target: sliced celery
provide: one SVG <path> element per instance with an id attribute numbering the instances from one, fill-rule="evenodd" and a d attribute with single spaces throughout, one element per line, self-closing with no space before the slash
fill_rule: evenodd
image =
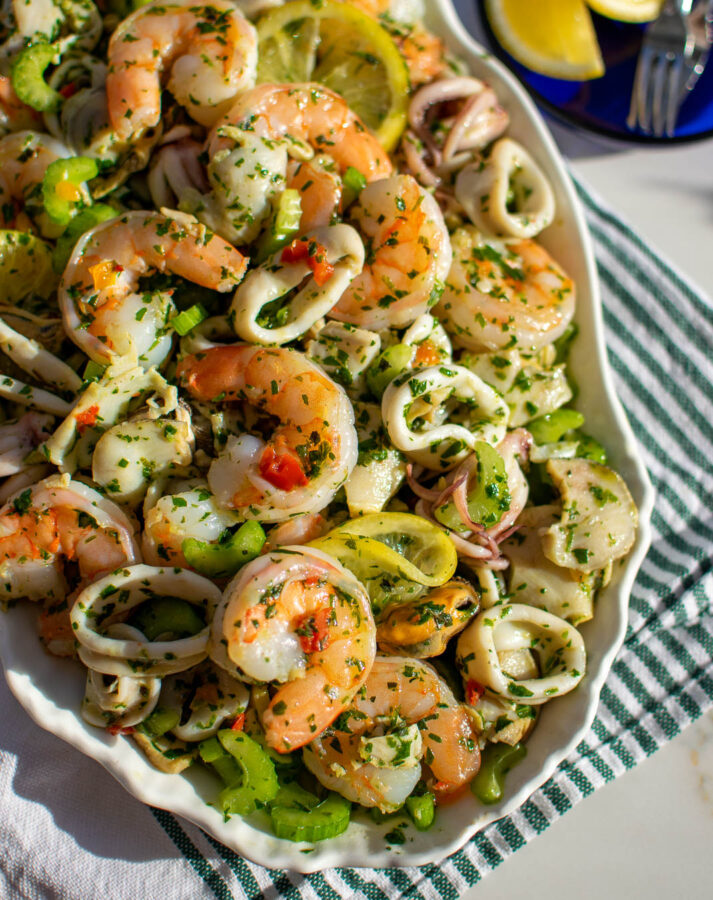
<path id="1" fill-rule="evenodd" d="M 41 42 L 25 48 L 18 55 L 11 66 L 11 77 L 12 85 L 19 99 L 27 105 L 40 112 L 51 112 L 57 109 L 62 100 L 61 94 L 49 87 L 44 78 L 44 73 L 48 66 L 54 62 L 57 52 L 52 44 Z"/>
<path id="2" fill-rule="evenodd" d="M 58 224 L 67 225 L 80 208 L 86 204 L 85 194 L 80 186 L 98 175 L 97 161 L 88 157 L 79 156 L 70 158 L 56 160 L 47 167 L 43 180 L 42 189 L 44 208 L 50 218 Z"/>
<path id="3" fill-rule="evenodd" d="M 186 637 L 196 634 L 205 627 L 205 623 L 196 610 L 194 606 L 182 599 L 171 597 L 158 597 L 142 603 L 131 617 L 130 623 L 141 631 L 150 642 L 163 634 L 171 634 L 177 637 Z"/>
<path id="4" fill-rule="evenodd" d="M 351 804 L 345 798 L 331 792 L 326 799 L 314 806 L 308 807 L 300 802 L 288 806 L 272 805 L 270 811 L 273 830 L 277 837 L 295 842 L 304 841 L 314 842 L 329 839 L 337 836 L 346 830 L 350 821 Z"/>
<path id="5" fill-rule="evenodd" d="M 482 804 L 491 805 L 500 801 L 503 796 L 505 775 L 518 763 L 525 758 L 527 751 L 525 746 L 519 743 L 512 746 L 500 742 L 500 744 L 489 744 L 483 752 L 480 770 L 471 783 L 471 791 Z"/>
<path id="6" fill-rule="evenodd" d="M 293 189 L 285 189 L 280 196 L 275 214 L 267 230 L 263 235 L 258 246 L 258 262 L 267 259 L 283 247 L 298 233 L 302 214 L 300 191 Z"/>
<path id="7" fill-rule="evenodd" d="M 242 524 L 239 529 L 224 540 L 213 544 L 191 538 L 185 539 L 182 544 L 182 550 L 188 564 L 199 573 L 211 578 L 222 578 L 231 577 L 245 564 L 259 555 L 266 540 L 265 532 L 258 522 L 251 520 Z"/>

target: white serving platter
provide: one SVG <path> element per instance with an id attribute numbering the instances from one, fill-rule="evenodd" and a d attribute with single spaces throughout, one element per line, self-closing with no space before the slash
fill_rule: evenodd
<path id="1" fill-rule="evenodd" d="M 168 810 L 191 821 L 240 854 L 264 866 L 310 872 L 334 866 L 371 867 L 410 866 L 436 862 L 457 851 L 480 829 L 517 808 L 547 779 L 584 736 L 596 713 L 600 691 L 625 635 L 629 595 L 639 567 L 650 545 L 650 520 L 654 494 L 630 427 L 615 393 L 607 361 L 596 267 L 583 213 L 557 147 L 529 97 L 511 73 L 468 36 L 449 0 L 429 0 L 426 22 L 470 68 L 472 74 L 490 83 L 512 119 L 508 134 L 526 146 L 546 172 L 557 200 L 557 219 L 539 239 L 577 283 L 577 322 L 581 330 L 572 350 L 571 367 L 580 390 L 576 406 L 585 414 L 587 430 L 607 444 L 612 466 L 625 478 L 641 515 L 636 545 L 616 571 L 611 583 L 598 597 L 595 618 L 581 628 L 587 648 L 588 672 L 578 689 L 545 707 L 529 742 L 527 758 L 508 775 L 506 796 L 501 803 L 485 808 L 468 792 L 453 803 L 439 809 L 435 826 L 426 833 L 407 827 L 404 845 L 389 845 L 383 836 L 393 825 L 376 826 L 366 814 L 357 814 L 345 835 L 310 847 L 281 840 L 272 835 L 267 819 L 257 815 L 248 822 L 236 816 L 229 821 L 206 803 L 217 795 L 218 783 L 198 767 L 181 776 L 156 771 L 129 738 L 112 736 L 85 723 L 78 713 L 85 684 L 81 665 L 47 655 L 40 649 L 34 624 L 36 609 L 25 603 L 0 616 L 0 654 L 9 688 L 36 723 L 103 765 L 133 796 L 145 803 Z"/>

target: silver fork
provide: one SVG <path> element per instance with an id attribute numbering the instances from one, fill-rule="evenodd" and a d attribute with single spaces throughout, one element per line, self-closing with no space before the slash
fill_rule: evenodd
<path id="1" fill-rule="evenodd" d="M 656 137 L 673 136 L 682 96 L 682 87 L 685 80 L 684 65 L 689 61 L 695 46 L 694 36 L 688 20 L 694 0 L 666 0 L 659 16 L 646 30 L 638 60 L 627 124 L 630 129 L 638 127 L 648 135 L 652 131 Z"/>
<path id="2" fill-rule="evenodd" d="M 694 49 L 687 66 L 689 74 L 682 88 L 682 103 L 693 89 L 705 69 L 713 42 L 713 0 L 699 0 L 692 13 L 689 20 L 694 36 Z"/>

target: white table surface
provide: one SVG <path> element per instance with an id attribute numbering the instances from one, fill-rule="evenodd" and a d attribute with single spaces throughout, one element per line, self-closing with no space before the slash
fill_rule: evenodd
<path id="1" fill-rule="evenodd" d="M 464 895 L 462 900 L 498 900 L 525 897 L 529 900 L 550 900 L 557 896 L 588 900 L 628 900 L 645 896 L 647 900 L 664 900 L 676 895 L 692 900 L 713 898 L 713 713 L 709 713 L 637 768 L 592 794 Z M 654 247 L 713 296 L 713 140 L 662 148 L 633 149 L 597 138 L 590 138 L 550 122 L 559 145 L 572 162 L 572 167 Z M 465 24 L 476 37 L 481 36 L 471 0 L 454 0 Z"/>

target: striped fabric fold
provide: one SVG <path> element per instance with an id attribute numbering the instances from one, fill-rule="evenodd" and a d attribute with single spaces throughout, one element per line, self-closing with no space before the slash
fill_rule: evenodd
<path id="1" fill-rule="evenodd" d="M 607 346 L 618 392 L 638 439 L 657 494 L 653 520 L 653 543 L 633 588 L 626 639 L 603 689 L 597 717 L 584 739 L 545 785 L 512 814 L 480 831 L 463 849 L 437 866 L 397 869 L 332 869 L 310 875 L 270 870 L 247 861 L 196 827 L 164 811 L 127 803 L 101 818 L 108 835 L 84 833 L 75 821 L 90 799 L 121 791 L 97 766 L 87 782 L 80 775 L 90 763 L 55 739 L 53 772 L 40 765 L 28 775 L 28 757 L 32 763 L 31 723 L 19 720 L 0 747 L 0 779 L 5 815 L 0 830 L 0 895 L 27 898 L 64 897 L 89 900 L 100 890 L 106 898 L 171 896 L 193 900 L 257 900 L 264 897 L 327 900 L 334 898 L 456 898 L 585 797 L 656 751 L 713 705 L 713 465 L 713 306 L 700 290 L 692 286 L 583 185 L 577 184 L 594 242 L 601 281 Z M 57 816 L 57 807 L 42 799 L 53 786 L 36 783 L 60 773 L 73 788 L 62 801 L 71 814 Z M 140 840 L 125 826 L 131 820 Z"/>

